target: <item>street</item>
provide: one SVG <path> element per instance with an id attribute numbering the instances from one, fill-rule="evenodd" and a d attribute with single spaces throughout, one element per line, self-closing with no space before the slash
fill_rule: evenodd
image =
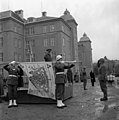
<path id="1" fill-rule="evenodd" d="M 100 88 L 98 81 L 97 80 L 94 87 L 92 87 L 89 79 L 87 86 L 87 90 L 84 91 L 83 89 L 83 85 L 81 82 L 77 83 L 74 83 L 74 86 L 73 97 L 63 102 L 68 106 L 63 109 L 58 109 L 56 106 L 56 104 L 19 104 L 19 106 L 17 107 L 8 108 L 8 103 L 4 101 L 1 103 L 0 104 L 0 120 L 119 120 L 119 88 L 117 87 L 114 86 L 116 85 L 110 86 L 108 84 L 108 101 L 100 101 L 100 98 L 103 96 L 101 91 Z"/>

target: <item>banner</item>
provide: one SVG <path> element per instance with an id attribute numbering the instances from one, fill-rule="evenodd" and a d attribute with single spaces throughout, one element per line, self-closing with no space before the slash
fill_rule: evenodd
<path id="1" fill-rule="evenodd" d="M 50 98 L 55 99 L 55 80 L 53 68 L 52 63 L 48 62 L 28 62 L 24 63 L 20 63 L 20 65 L 23 70 L 28 77 L 29 82 L 28 89 L 28 94 L 30 94 L 41 97 Z"/>

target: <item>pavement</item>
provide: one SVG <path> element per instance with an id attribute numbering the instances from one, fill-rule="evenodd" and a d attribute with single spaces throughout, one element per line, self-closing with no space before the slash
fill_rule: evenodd
<path id="1" fill-rule="evenodd" d="M 90 80 L 89 80 L 87 85 L 87 89 L 89 90 L 83 90 L 83 85 L 81 82 L 77 83 L 74 83 L 73 88 L 73 97 L 63 102 L 68 106 L 63 109 L 58 109 L 56 106 L 56 104 L 19 104 L 19 106 L 18 107 L 8 108 L 8 103 L 4 101 L 1 103 L 0 104 L 0 120 L 119 120 L 119 88 L 117 85 L 113 84 L 112 86 L 108 85 L 108 101 L 100 101 L 100 99 L 103 95 L 100 89 L 100 87 L 98 82 L 97 80 L 94 87 L 91 86 Z"/>

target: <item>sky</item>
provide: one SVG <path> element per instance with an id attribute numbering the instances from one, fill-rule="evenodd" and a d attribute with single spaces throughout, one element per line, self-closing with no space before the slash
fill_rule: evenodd
<path id="1" fill-rule="evenodd" d="M 10 10 L 14 11 L 22 9 L 24 12 L 24 18 L 33 17 L 38 17 L 42 16 L 42 11 L 46 11 L 48 16 L 57 17 L 58 17 L 62 16 L 65 10 L 67 9 L 74 18 L 78 24 L 77 28 L 78 40 L 78 42 L 83 35 L 84 31 L 90 39 L 91 40 L 92 52 L 93 61 L 95 62 L 100 58 L 104 57 L 105 55 L 108 59 L 113 60 L 119 60 L 119 52 L 118 54 L 119 48 L 119 32 L 118 34 L 119 28 L 119 0 L 0 0 L 0 9 L 1 13 L 3 11 Z"/>

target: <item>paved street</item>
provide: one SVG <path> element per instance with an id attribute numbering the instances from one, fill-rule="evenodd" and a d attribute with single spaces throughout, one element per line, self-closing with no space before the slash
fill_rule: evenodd
<path id="1" fill-rule="evenodd" d="M 82 83 L 74 83 L 74 93 L 73 98 L 66 100 L 65 103 L 69 106 L 63 109 L 58 109 L 56 108 L 56 104 L 19 104 L 19 107 L 17 108 L 9 108 L 8 110 L 8 103 L 6 102 L 0 103 L 0 120 L 119 120 L 119 88 L 118 88 L 113 85 L 112 87 L 110 86 L 108 86 L 108 92 L 109 100 L 106 102 L 100 102 L 100 97 L 102 97 L 102 93 L 100 90 L 100 88 L 98 82 L 96 83 L 95 87 L 92 87 L 90 83 L 90 81 L 87 86 L 88 90 L 85 91 L 84 92 Z"/>

